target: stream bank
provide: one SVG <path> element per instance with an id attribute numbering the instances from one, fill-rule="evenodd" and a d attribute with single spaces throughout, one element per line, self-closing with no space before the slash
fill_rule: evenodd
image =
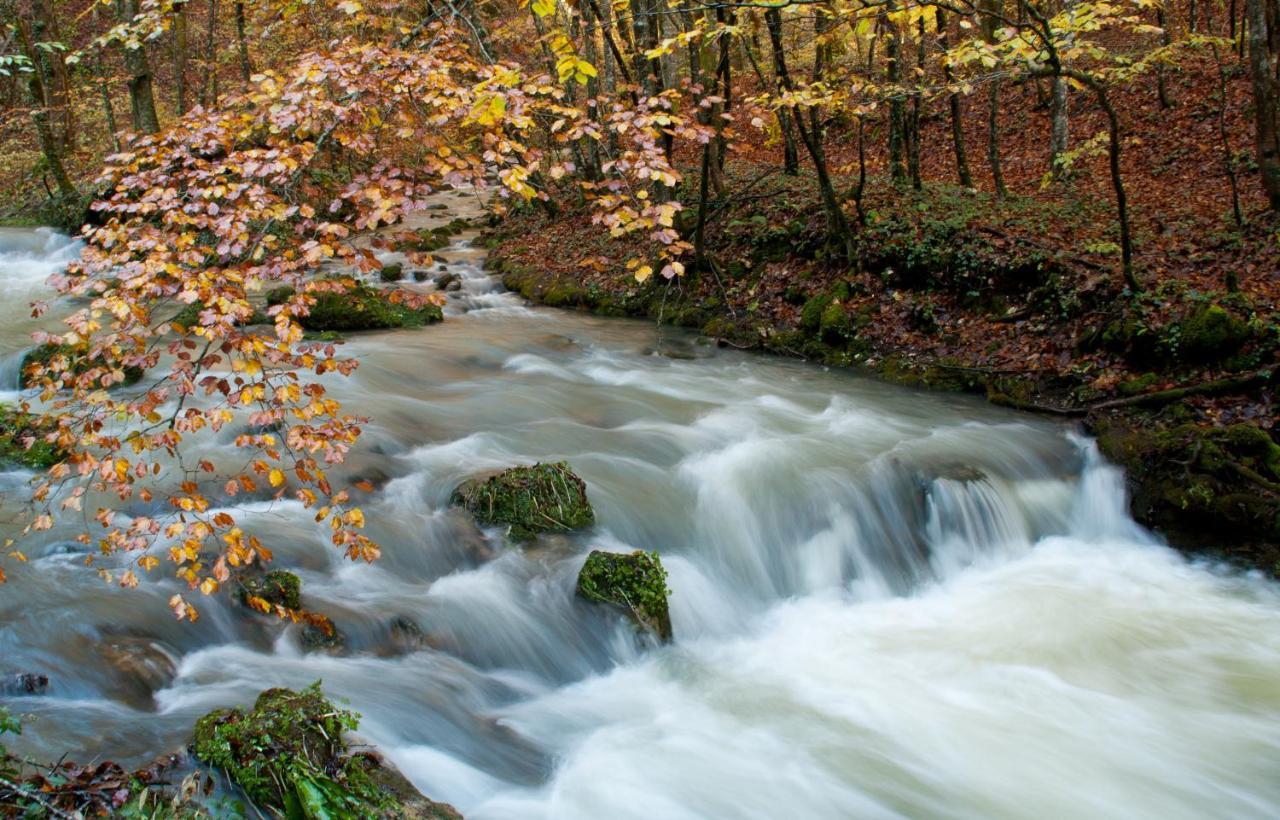
<path id="1" fill-rule="evenodd" d="M 1135 518 L 1189 553 L 1207 555 L 1280 576 L 1280 463 L 1274 430 L 1280 362 L 1280 319 L 1269 276 L 1239 277 L 1228 253 L 1134 295 L 1122 287 L 1105 242 L 1069 243 L 1108 217 L 1096 203 L 1064 197 L 1062 202 L 994 198 L 942 186 L 918 193 L 872 185 L 853 264 L 831 257 L 825 245 L 821 210 L 804 178 L 779 181 L 777 192 L 717 209 L 708 228 L 707 263 L 678 280 L 637 283 L 622 264 L 628 254 L 645 252 L 639 241 L 608 241 L 583 209 L 551 218 L 534 211 L 513 213 L 486 234 L 490 266 L 509 288 L 538 304 L 589 311 L 598 315 L 641 317 L 692 330 L 724 347 L 766 352 L 858 371 L 893 383 L 984 396 L 993 403 L 1080 422 L 1109 459 L 1125 468 Z M 1268 227 L 1257 225 L 1255 246 L 1266 248 Z M 676 225 L 691 232 L 691 210 Z"/>

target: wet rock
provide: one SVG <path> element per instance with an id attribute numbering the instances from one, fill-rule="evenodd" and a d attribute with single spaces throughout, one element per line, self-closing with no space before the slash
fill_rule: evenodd
<path id="1" fill-rule="evenodd" d="M 485 480 L 471 480 L 458 487 L 452 495 L 452 503 L 462 506 L 482 523 L 506 525 L 512 540 L 524 541 L 546 532 L 568 532 L 594 524 L 594 514 L 587 497 L 584 482 L 570 470 L 565 462 L 511 468 Z"/>
<path id="2" fill-rule="evenodd" d="M 416 621 L 406 616 L 401 615 L 393 618 L 387 626 L 387 638 L 377 649 L 375 653 L 383 657 L 396 657 L 409 654 L 427 649 L 433 648 L 429 638 Z"/>
<path id="3" fill-rule="evenodd" d="M 242 578 L 239 596 L 241 602 L 248 606 L 253 606 L 251 599 L 258 598 L 273 607 L 278 606 L 293 610 L 301 608 L 300 589 L 300 582 L 296 574 L 283 570 L 272 570 L 261 575 Z"/>
<path id="4" fill-rule="evenodd" d="M 378 274 L 383 282 L 393 282 L 400 281 L 404 276 L 403 265 L 399 263 L 392 263 L 390 264 L 384 264 Z"/>
<path id="5" fill-rule="evenodd" d="M 179 654 L 162 641 L 147 635 L 113 634 L 106 629 L 96 648 L 109 680 L 109 695 L 140 709 L 154 709 L 154 693 L 168 686 L 175 677 Z"/>
<path id="6" fill-rule="evenodd" d="M 415 282 L 424 282 L 429 278 L 430 272 L 425 269 L 416 269 L 412 272 L 412 276 Z"/>
<path id="7" fill-rule="evenodd" d="M 14 696 L 23 695 L 38 695 L 46 692 L 49 685 L 49 678 L 43 674 L 28 672 L 14 672 L 0 675 L 0 695 Z"/>
<path id="8" fill-rule="evenodd" d="M 462 286 L 461 277 L 454 273 L 445 273 L 435 278 L 434 283 L 438 290 L 449 292 L 460 290 Z"/>
<path id="9" fill-rule="evenodd" d="M 1222 429 L 1187 423 L 1159 430 L 1149 419 L 1094 421 L 1091 425 L 1101 451 L 1109 460 L 1124 467 L 1131 495 L 1131 510 L 1137 520 L 1165 532 L 1175 545 L 1190 549 L 1227 550 L 1227 557 L 1280 574 L 1280 496 L 1274 490 L 1280 482 L 1280 447 L 1269 432 L 1251 423 L 1239 423 Z"/>
<path id="10" fill-rule="evenodd" d="M 460 817 L 453 808 L 424 798 L 400 773 L 375 754 L 351 752 L 345 735 L 359 726 L 357 714 L 337 708 L 321 694 L 318 682 L 305 690 L 271 689 L 260 693 L 252 710 L 231 709 L 215 710 L 197 721 L 194 731 L 194 752 L 202 760 L 225 771 L 253 802 L 273 816 L 314 817 L 435 818 L 449 820 Z"/>
<path id="11" fill-rule="evenodd" d="M 667 574 L 657 553 L 637 551 L 627 555 L 594 550 L 589 555 L 578 576 L 576 590 L 579 596 L 589 601 L 610 606 L 633 621 L 638 628 L 653 633 L 661 642 L 668 642 L 673 638 L 668 606 Z"/>
<path id="12" fill-rule="evenodd" d="M 310 621 L 304 625 L 299 633 L 299 641 L 303 651 L 308 653 L 319 652 L 334 655 L 342 654 L 346 648 L 346 638 L 329 617 L 315 613 L 310 613 Z"/>

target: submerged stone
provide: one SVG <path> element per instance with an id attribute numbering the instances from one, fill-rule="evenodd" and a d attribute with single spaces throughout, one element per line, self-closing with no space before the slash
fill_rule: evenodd
<path id="1" fill-rule="evenodd" d="M 611 606 L 632 620 L 638 628 L 651 632 L 663 642 L 669 642 L 673 637 L 668 605 L 667 573 L 657 552 L 634 551 L 631 555 L 592 550 L 578 576 L 576 591 L 578 595 L 590 601 Z"/>
<path id="2" fill-rule="evenodd" d="M 482 523 L 507 525 L 510 538 L 523 542 L 545 532 L 568 532 L 594 524 L 594 514 L 587 497 L 584 482 L 563 462 L 511 468 L 485 480 L 471 480 L 458 487 L 453 493 L 452 502 L 463 507 Z"/>
<path id="3" fill-rule="evenodd" d="M 0 675 L 0 695 L 12 696 L 25 695 L 36 695 L 43 694 L 47 691 L 49 684 L 49 679 L 47 675 L 29 672 L 14 672 Z"/>
<path id="4" fill-rule="evenodd" d="M 193 750 L 198 758 L 225 771 L 255 804 L 272 816 L 296 817 L 459 818 L 453 808 L 427 800 L 400 775 L 371 753 L 350 753 L 345 735 L 358 727 L 358 715 L 338 708 L 321 694 L 318 682 L 304 690 L 270 689 L 260 694 L 252 710 L 224 709 L 205 714 L 195 725 Z"/>

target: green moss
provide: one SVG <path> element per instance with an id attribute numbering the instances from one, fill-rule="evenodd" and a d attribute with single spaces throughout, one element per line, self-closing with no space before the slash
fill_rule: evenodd
<path id="1" fill-rule="evenodd" d="M 1215 549 L 1226 547 L 1247 559 L 1250 544 L 1274 542 L 1280 535 L 1280 500 L 1267 484 L 1280 476 L 1280 449 L 1266 431 L 1246 422 L 1223 429 L 1186 423 L 1167 429 L 1155 429 L 1150 423 L 1139 425 L 1114 423 L 1097 430 L 1099 448 L 1107 458 L 1125 468 L 1130 485 L 1133 511 L 1138 520 L 1164 530 L 1190 546 L 1203 543 Z"/>
<path id="2" fill-rule="evenodd" d="M 1160 377 L 1154 373 L 1146 373 L 1134 378 L 1120 383 L 1117 387 L 1120 394 L 1127 396 L 1137 395 L 1147 392 L 1159 383 Z"/>
<path id="3" fill-rule="evenodd" d="M 832 301 L 832 297 L 826 294 L 820 294 L 809 299 L 802 307 L 800 324 L 802 329 L 811 334 L 815 334 L 819 332 L 823 316 Z"/>
<path id="4" fill-rule="evenodd" d="M 448 247 L 450 243 L 448 231 L 442 232 L 426 229 L 416 231 L 413 238 L 401 244 L 401 249 L 420 252 L 432 252 Z"/>
<path id="5" fill-rule="evenodd" d="M 234 709 L 212 711 L 195 723 L 194 750 L 198 758 L 223 770 L 260 808 L 285 817 L 373 817 L 398 816 L 399 804 L 394 795 L 377 787 L 370 776 L 367 757 L 349 755 L 343 734 L 358 727 L 358 715 L 337 708 L 322 695 L 318 682 L 299 693 L 285 688 L 263 691 L 250 712 Z"/>
<path id="6" fill-rule="evenodd" d="M 619 609 L 640 628 L 652 632 L 664 643 L 673 639 L 668 604 L 667 574 L 657 553 L 636 551 L 628 555 L 592 550 L 584 564 L 577 581 L 577 594 L 590 601 L 610 605 Z"/>
<path id="7" fill-rule="evenodd" d="M 46 343 L 30 350 L 24 356 L 21 363 L 21 385 L 25 388 L 39 385 L 31 379 L 30 370 L 34 367 L 53 368 L 54 372 L 47 374 L 50 379 L 61 379 L 64 383 L 94 368 L 109 367 L 114 370 L 119 364 L 89 359 L 89 344 L 62 344 Z M 122 370 L 124 377 L 123 386 L 135 385 L 142 377 L 145 371 L 135 366 L 123 366 Z"/>
<path id="8" fill-rule="evenodd" d="M 1191 360 L 1216 360 L 1233 353 L 1249 339 L 1249 329 L 1247 324 L 1217 304 L 1211 304 L 1200 308 L 1181 322 L 1180 329 L 1179 350 L 1182 357 Z"/>
<path id="9" fill-rule="evenodd" d="M 265 295 L 267 306 L 274 306 L 285 303 L 294 297 L 296 293 L 295 287 L 284 285 L 269 289 Z"/>
<path id="10" fill-rule="evenodd" d="M 853 337 L 855 332 L 854 324 L 845 307 L 839 300 L 833 300 L 826 307 L 821 314 L 818 331 L 821 339 L 828 344 L 837 345 L 847 341 Z"/>
<path id="11" fill-rule="evenodd" d="M 403 266 L 399 263 L 384 264 L 379 272 L 380 279 L 385 282 L 393 282 L 400 281 L 403 277 Z"/>
<path id="12" fill-rule="evenodd" d="M 363 284 L 357 284 L 344 292 L 323 292 L 316 294 L 309 315 L 297 318 L 299 323 L 306 330 L 319 332 L 330 331 L 342 332 L 422 326 L 444 319 L 440 306 L 428 304 L 416 309 L 392 301 L 384 292 Z"/>
<path id="13" fill-rule="evenodd" d="M 300 582 L 297 576 L 285 570 L 272 570 L 259 577 L 253 577 L 242 580 L 240 594 L 242 602 L 251 597 L 259 597 L 271 604 L 294 610 L 300 609 Z"/>
<path id="14" fill-rule="evenodd" d="M 566 532 L 593 525 L 594 514 L 586 495 L 585 484 L 564 462 L 511 468 L 484 481 L 468 481 L 454 491 L 452 501 L 468 510 L 482 523 L 508 525 L 510 537 L 517 541 L 528 540 L 543 532 Z"/>
<path id="15" fill-rule="evenodd" d="M 44 470 L 63 460 L 67 454 L 56 445 L 44 440 L 44 436 L 56 430 L 56 425 L 46 419 L 19 411 L 7 405 L 0 405 L 0 462 L 11 462 L 30 469 Z M 28 438 L 33 439 L 29 448 L 23 440 Z"/>

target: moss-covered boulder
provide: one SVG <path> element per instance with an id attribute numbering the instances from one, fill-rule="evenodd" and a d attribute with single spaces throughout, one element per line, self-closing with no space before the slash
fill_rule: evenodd
<path id="1" fill-rule="evenodd" d="M 65 458 L 65 452 L 55 444 L 43 439 L 57 428 L 51 421 L 34 415 L 22 412 L 8 405 L 0 405 L 0 462 L 13 463 L 27 468 L 40 470 L 47 469 Z"/>
<path id="2" fill-rule="evenodd" d="M 1181 358 L 1192 361 L 1217 361 L 1237 351 L 1249 338 L 1249 327 L 1246 323 L 1217 304 L 1209 304 L 1194 311 L 1178 325 L 1179 343 L 1178 347 Z"/>
<path id="3" fill-rule="evenodd" d="M 1280 557 L 1280 447 L 1266 430 L 1245 422 L 1218 429 L 1189 423 L 1161 430 L 1149 423 L 1113 422 L 1094 424 L 1099 446 L 1105 457 L 1125 468 L 1135 519 L 1164 531 L 1177 545 L 1219 551 L 1250 565 L 1272 568 Z"/>
<path id="4" fill-rule="evenodd" d="M 316 332 L 341 332 L 418 327 L 441 321 L 444 313 L 440 307 L 430 303 L 417 307 L 396 301 L 387 292 L 358 282 L 345 291 L 316 293 L 309 315 L 298 317 L 297 321 L 306 330 Z M 267 292 L 267 303 L 271 306 L 281 304 L 294 297 L 295 291 L 290 287 L 280 287 Z"/>
<path id="5" fill-rule="evenodd" d="M 393 282 L 400 281 L 403 277 L 403 265 L 399 263 L 392 263 L 383 265 L 379 272 L 379 276 L 383 282 Z"/>
<path id="6" fill-rule="evenodd" d="M 632 620 L 638 628 L 652 632 L 661 642 L 668 642 L 673 638 L 668 606 L 667 574 L 657 553 L 637 551 L 627 555 L 594 550 L 589 555 L 579 574 L 576 589 L 578 595 L 589 601 L 613 607 Z"/>
<path id="7" fill-rule="evenodd" d="M 317 683 L 303 690 L 271 689 L 261 693 L 250 712 L 237 709 L 218 710 L 205 715 L 195 724 L 194 753 L 204 762 L 222 769 L 267 815 L 294 818 L 343 818 L 460 817 L 453 808 L 426 800 L 399 775 L 371 754 L 351 754 L 344 734 L 357 728 L 358 716 L 351 711 L 340 709 L 323 696 Z"/>
<path id="8" fill-rule="evenodd" d="M 485 480 L 472 480 L 464 483 L 453 492 L 452 501 L 472 513 L 480 523 L 507 525 L 510 538 L 523 542 L 545 532 L 568 532 L 594 524 L 594 512 L 588 500 L 584 482 L 563 462 L 511 468 Z"/>
<path id="9" fill-rule="evenodd" d="M 135 366 L 126 366 L 122 367 L 90 358 L 88 344 L 63 344 L 47 343 L 36 347 L 26 353 L 22 359 L 20 381 L 23 388 L 39 386 L 32 376 L 31 370 L 37 366 L 51 370 L 49 377 L 67 382 L 95 367 L 109 367 L 113 370 L 119 369 L 124 379 L 113 384 L 127 386 L 135 384 L 143 378 L 144 370 Z"/>
<path id="10" fill-rule="evenodd" d="M 273 606 L 279 606 L 293 610 L 301 608 L 300 581 L 296 575 L 284 570 L 272 570 L 259 576 L 253 576 L 242 579 L 239 595 L 242 602 L 249 606 L 251 598 L 259 598 Z"/>

